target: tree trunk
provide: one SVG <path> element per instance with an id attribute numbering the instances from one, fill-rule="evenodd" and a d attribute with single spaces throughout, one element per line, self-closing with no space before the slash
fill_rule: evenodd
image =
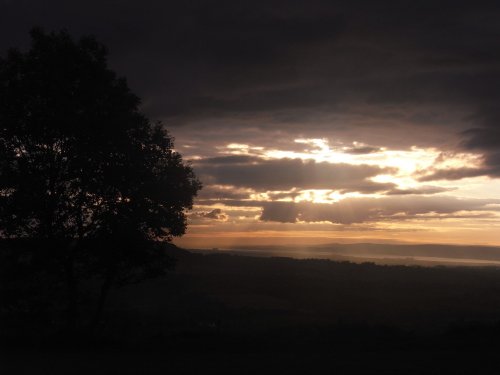
<path id="1" fill-rule="evenodd" d="M 108 296 L 113 283 L 113 275 L 110 271 L 106 277 L 101 287 L 97 306 L 95 314 L 93 320 L 92 320 L 90 329 L 92 333 L 96 332 L 101 322 L 104 310 L 105 303 Z"/>
<path id="2" fill-rule="evenodd" d="M 77 324 L 78 306 L 78 287 L 75 272 L 74 250 L 73 246 L 70 246 L 68 257 L 66 264 L 67 295 L 67 330 L 70 332 L 74 332 L 76 328 Z"/>

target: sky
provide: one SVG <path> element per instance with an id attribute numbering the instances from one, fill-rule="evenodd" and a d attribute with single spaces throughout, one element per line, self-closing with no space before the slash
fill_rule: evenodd
<path id="1" fill-rule="evenodd" d="M 142 109 L 153 122 L 161 121 L 176 141 L 176 148 L 191 165 L 204 185 L 189 216 L 188 234 L 175 242 L 181 246 L 206 248 L 248 245 L 305 244 L 382 241 L 500 245 L 500 4 L 496 1 L 382 1 L 271 0 L 261 1 L 160 1 L 102 0 L 72 1 L 0 0 L 0 55 L 10 47 L 28 48 L 30 28 L 37 25 L 48 31 L 67 30 L 76 37 L 93 34 L 109 49 L 109 66 L 127 79 L 130 87 L 142 100 Z"/>

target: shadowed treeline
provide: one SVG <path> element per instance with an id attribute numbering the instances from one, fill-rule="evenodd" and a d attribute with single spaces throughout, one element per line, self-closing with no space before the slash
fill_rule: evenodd
<path id="1" fill-rule="evenodd" d="M 115 294 L 112 303 L 116 311 L 127 311 L 140 314 L 155 311 L 160 321 L 154 330 L 158 333 L 163 326 L 167 333 L 171 330 L 194 330 L 198 323 L 208 326 L 217 323 L 217 329 L 223 332 L 257 332 L 269 329 L 346 325 L 380 325 L 421 332 L 440 332 L 455 324 L 478 321 L 493 324 L 500 316 L 500 275 L 496 268 L 378 266 L 372 263 L 358 264 L 315 259 L 301 260 L 286 258 L 260 258 L 218 254 L 206 255 L 177 251 L 178 262 L 176 270 L 166 278 L 127 288 Z M 171 294 L 172 298 L 155 298 L 162 293 Z M 126 303 L 139 298 L 140 303 Z"/>

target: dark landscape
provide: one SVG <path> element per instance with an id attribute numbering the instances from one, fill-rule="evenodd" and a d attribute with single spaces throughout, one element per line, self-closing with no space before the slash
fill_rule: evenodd
<path id="1" fill-rule="evenodd" d="M 0 0 L 0 375 L 295 374 L 500 375 L 500 1 L 491 0 Z"/>
<path id="2" fill-rule="evenodd" d="M 499 368 L 498 357 L 500 329 L 500 273 L 497 267 L 454 267 L 388 266 L 365 263 L 358 264 L 318 259 L 267 258 L 226 254 L 200 254 L 169 246 L 167 252 L 177 259 L 177 267 L 162 278 L 113 290 L 104 315 L 101 333 L 96 337 L 81 336 L 81 341 L 60 337 L 34 334 L 41 327 L 26 325 L 26 321 L 2 320 L 3 366 L 6 373 L 65 373 L 70 369 L 74 374 L 191 373 L 302 373 L 306 372 L 363 374 L 384 373 L 472 374 L 480 364 L 482 373 L 493 373 Z"/>

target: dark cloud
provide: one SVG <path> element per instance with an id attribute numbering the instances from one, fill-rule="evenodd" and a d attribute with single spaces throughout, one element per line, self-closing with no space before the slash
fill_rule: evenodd
<path id="1" fill-rule="evenodd" d="M 263 210 L 261 215 L 260 220 L 265 221 L 269 221 L 287 223 L 295 223 L 300 215 L 300 207 L 296 204 L 292 202 L 268 202 L 263 205 Z"/>
<path id="2" fill-rule="evenodd" d="M 442 180 L 459 180 L 465 178 L 475 177 L 484 175 L 488 174 L 488 171 L 482 168 L 476 168 L 464 167 L 462 168 L 458 168 L 438 169 L 433 171 L 429 174 L 419 177 L 418 181 L 424 182 Z"/>
<path id="3" fill-rule="evenodd" d="M 271 201 L 273 201 L 283 199 L 289 199 L 293 200 L 294 199 L 300 195 L 300 190 L 298 189 L 292 189 L 291 191 L 283 192 L 267 192 L 268 195 Z"/>
<path id="4" fill-rule="evenodd" d="M 484 128 L 476 128 L 468 130 L 464 133 L 467 138 L 463 143 L 463 146 L 468 150 L 478 152 L 482 152 L 484 156 L 481 170 L 481 174 L 493 177 L 500 177 L 500 109 L 498 109 L 498 116 L 492 119 L 492 122 L 486 122 Z"/>
<path id="5" fill-rule="evenodd" d="M 129 78 L 132 85 L 144 98 L 145 109 L 153 116 L 174 121 L 195 117 L 234 115 L 244 112 L 274 113 L 285 110 L 285 118 L 296 116 L 299 122 L 339 111 L 355 116 L 359 108 L 368 104 L 375 104 L 371 115 L 379 114 L 390 106 L 406 108 L 406 121 L 414 124 L 429 123 L 448 130 L 439 118 L 450 110 L 477 114 L 478 118 L 492 118 L 499 96 L 498 90 L 500 53 L 497 47 L 500 28 L 498 3 L 492 1 L 468 2 L 423 0 L 418 2 L 404 1 L 309 1 L 259 0 L 250 2 L 234 1 L 106 1 L 19 0 L 0 3 L 0 51 L 13 44 L 27 46 L 27 30 L 36 24 L 51 29 L 67 28 L 76 35 L 93 33 L 109 46 L 112 64 Z M 303 113 L 290 111 L 303 108 Z"/>
<path id="6" fill-rule="evenodd" d="M 229 155 L 227 156 L 221 156 L 201 159 L 194 162 L 198 165 L 235 165 L 246 164 L 257 163 L 263 160 L 255 156 L 241 155 Z"/>
<path id="7" fill-rule="evenodd" d="M 211 185 L 207 185 L 209 186 L 204 186 L 200 193 L 198 194 L 199 200 L 220 200 L 220 201 L 229 199 L 232 200 L 236 200 L 247 199 L 249 196 L 249 192 L 245 191 L 241 191 L 233 188 L 224 188 L 217 186 Z"/>
<path id="8" fill-rule="evenodd" d="M 206 182 L 215 184 L 249 188 L 260 191 L 277 190 L 289 190 L 293 188 L 306 189 L 327 189 L 345 192 L 357 192 L 370 193 L 384 191 L 394 188 L 394 184 L 372 182 L 370 178 L 382 173 L 389 173 L 391 169 L 374 166 L 364 165 L 336 164 L 324 162 L 316 162 L 312 160 L 290 159 L 277 159 L 267 160 L 258 158 L 236 157 L 230 156 L 226 158 L 214 158 L 194 166 L 197 172 Z"/>
<path id="9" fill-rule="evenodd" d="M 209 219 L 219 221 L 225 221 L 229 218 L 228 217 L 225 213 L 223 213 L 221 209 L 217 208 L 212 210 L 208 212 L 196 212 L 191 215 L 191 219 L 196 218 Z"/>
<path id="10" fill-rule="evenodd" d="M 449 191 L 454 190 L 454 189 L 435 186 L 421 186 L 421 187 L 405 189 L 394 189 L 387 192 L 386 195 L 427 195 L 436 194 Z"/>
<path id="11" fill-rule="evenodd" d="M 50 30 L 65 28 L 75 35 L 94 34 L 109 47 L 111 66 L 128 77 L 132 89 L 143 98 L 143 109 L 154 119 L 163 120 L 180 142 L 193 141 L 203 144 L 195 151 L 205 155 L 214 153 L 210 147 L 230 139 L 240 139 L 263 144 L 303 135 L 362 141 L 375 147 L 352 148 L 351 153 L 375 152 L 378 146 L 405 147 L 423 145 L 464 150 L 484 154 L 484 166 L 477 173 L 496 177 L 500 176 L 500 105 L 500 52 L 498 45 L 500 30 L 500 7 L 497 1 L 464 2 L 447 0 L 395 1 L 350 0 L 332 1 L 321 0 L 189 1 L 132 0 L 110 1 L 17 0 L 0 2 L 0 55 L 10 46 L 27 47 L 28 30 L 36 24 Z"/>
<path id="12" fill-rule="evenodd" d="M 390 220 L 398 221 L 417 218 L 425 219 L 434 218 L 460 217 L 455 214 L 461 211 L 498 211 L 500 200 L 476 199 L 461 199 L 452 197 L 393 196 L 382 198 L 348 198 L 332 204 L 319 204 L 304 202 L 299 203 L 287 202 L 268 202 L 262 205 L 263 209 L 261 220 L 265 221 L 290 222 L 302 221 L 307 222 L 319 222 L 323 221 L 342 224 L 349 224 Z"/>
<path id="13" fill-rule="evenodd" d="M 480 166 L 474 167 L 448 168 L 436 169 L 418 179 L 421 181 L 446 180 L 458 180 L 464 178 L 482 176 L 489 176 L 493 178 L 500 178 L 500 108 L 499 110 L 497 122 L 492 120 L 482 123 L 483 127 L 476 128 L 472 128 L 462 132 L 464 138 L 460 145 L 463 150 L 474 153 L 478 153 L 482 155 Z M 445 157 L 439 157 L 437 161 L 443 161 Z"/>
<path id="14" fill-rule="evenodd" d="M 358 154 L 356 155 L 368 154 L 378 152 L 380 152 L 382 148 L 370 146 L 364 146 L 362 147 L 356 147 L 345 149 L 344 152 L 351 154 Z"/>

